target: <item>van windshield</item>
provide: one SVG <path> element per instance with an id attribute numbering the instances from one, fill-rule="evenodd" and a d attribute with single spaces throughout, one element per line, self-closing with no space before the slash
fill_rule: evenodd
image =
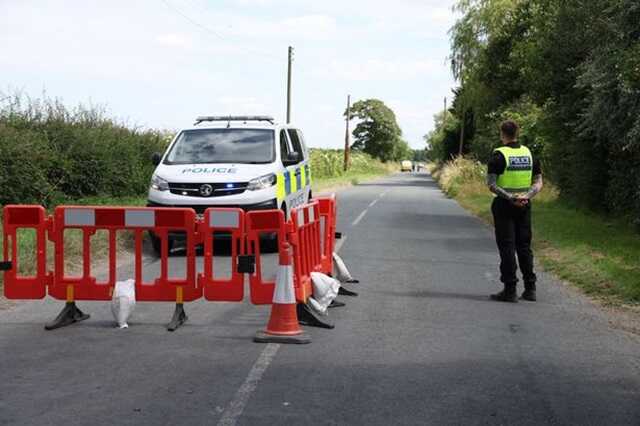
<path id="1" fill-rule="evenodd" d="M 217 163 L 244 163 L 255 164 L 270 163 L 275 161 L 274 139 L 274 131 L 269 129 L 228 129 L 206 129 L 186 130 L 181 133 L 171 149 L 164 162 L 166 164 L 194 164 Z"/>

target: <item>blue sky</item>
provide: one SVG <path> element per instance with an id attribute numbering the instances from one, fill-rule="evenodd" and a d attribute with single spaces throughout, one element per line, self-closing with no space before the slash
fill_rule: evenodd
<path id="1" fill-rule="evenodd" d="M 433 128 L 433 113 L 442 110 L 444 96 L 450 97 L 454 83 L 446 59 L 449 49 L 448 30 L 453 23 L 452 0 L 313 0 L 232 0 L 46 1 L 0 0 L 0 66 L 2 70 L 2 91 L 22 90 L 32 96 L 39 96 L 45 89 L 48 96 L 61 98 L 66 104 L 89 103 L 106 105 L 110 114 L 132 125 L 173 129 L 191 124 L 195 116 L 205 114 L 269 114 L 284 122 L 285 115 L 286 65 L 287 46 L 294 46 L 292 121 L 302 129 L 310 146 L 339 148 L 344 145 L 344 121 L 342 117 L 348 93 L 354 99 L 379 98 L 395 111 L 406 140 L 415 148 L 424 148 L 422 136 Z"/>

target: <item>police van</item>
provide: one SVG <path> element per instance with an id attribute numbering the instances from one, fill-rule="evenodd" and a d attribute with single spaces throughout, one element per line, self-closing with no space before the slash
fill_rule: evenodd
<path id="1" fill-rule="evenodd" d="M 152 177 L 148 195 L 148 207 L 180 207 L 193 208 L 199 216 L 209 207 L 238 207 L 244 210 L 281 209 L 288 218 L 291 209 L 307 202 L 311 197 L 311 175 L 309 154 L 301 131 L 294 126 L 279 124 L 270 116 L 206 116 L 197 118 L 193 127 L 182 129 L 170 143 L 164 154 L 154 154 L 153 161 L 156 167 Z M 155 252 L 160 252 L 160 241 L 152 233 L 151 238 Z M 169 244 L 170 249 L 179 235 L 170 235 Z"/>

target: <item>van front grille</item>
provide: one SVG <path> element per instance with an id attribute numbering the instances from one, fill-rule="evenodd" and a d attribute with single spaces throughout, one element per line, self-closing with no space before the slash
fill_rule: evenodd
<path id="1" fill-rule="evenodd" d="M 234 182 L 232 183 L 169 183 L 169 189 L 172 194 L 196 197 L 203 197 L 207 198 L 241 194 L 247 189 L 247 182 Z"/>

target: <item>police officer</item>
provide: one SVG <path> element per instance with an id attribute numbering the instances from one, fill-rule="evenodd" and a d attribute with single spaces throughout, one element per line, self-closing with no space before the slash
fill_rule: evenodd
<path id="1" fill-rule="evenodd" d="M 513 120 L 501 122 L 500 131 L 502 146 L 496 149 L 488 165 L 487 182 L 490 191 L 496 195 L 492 204 L 496 241 L 500 256 L 500 280 L 505 285 L 502 291 L 489 297 L 493 300 L 507 302 L 518 302 L 516 288 L 518 280 L 517 275 L 516 253 L 523 278 L 525 289 L 521 297 L 528 301 L 536 301 L 536 277 L 533 266 L 533 254 L 531 248 L 532 235 L 531 226 L 531 200 L 543 187 L 540 162 L 534 159 L 529 149 L 518 143 L 519 127 Z"/>

